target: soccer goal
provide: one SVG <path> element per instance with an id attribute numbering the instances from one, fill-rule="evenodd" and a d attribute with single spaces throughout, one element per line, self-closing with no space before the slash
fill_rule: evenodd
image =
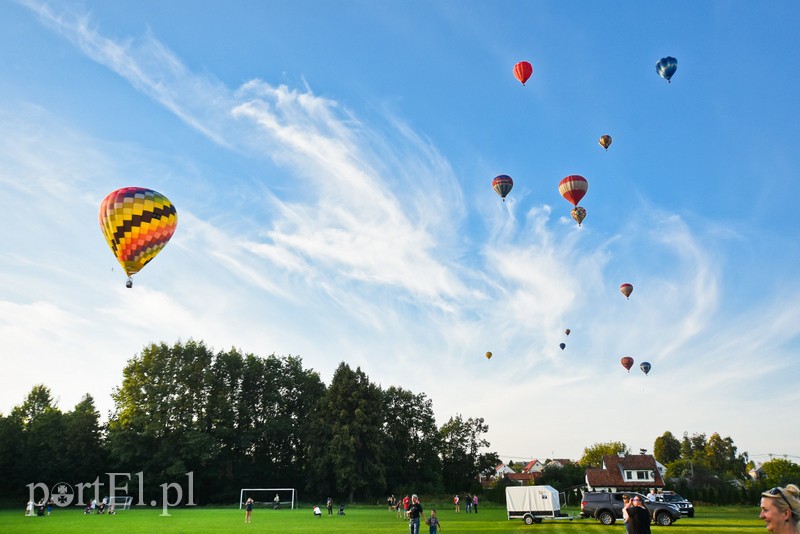
<path id="1" fill-rule="evenodd" d="M 113 507 L 114 511 L 126 510 L 130 510 L 131 505 L 133 500 L 133 496 L 120 496 L 114 495 L 110 500 L 109 505 Z"/>
<path id="2" fill-rule="evenodd" d="M 252 498 L 256 506 L 261 507 L 277 509 L 287 507 L 294 510 L 297 506 L 297 501 L 296 490 L 293 488 L 245 488 L 240 490 L 240 509 L 243 508 L 249 498 Z"/>

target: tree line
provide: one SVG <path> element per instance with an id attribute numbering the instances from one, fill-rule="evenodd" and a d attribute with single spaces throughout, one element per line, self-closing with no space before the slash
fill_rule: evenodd
<path id="1" fill-rule="evenodd" d="M 300 357 L 257 356 L 234 349 L 214 352 L 199 341 L 149 344 L 125 366 L 121 383 L 112 393 L 114 409 L 104 424 L 88 393 L 71 411 L 63 412 L 56 406 L 50 388 L 37 384 L 22 403 L 0 419 L 0 496 L 8 500 L 27 499 L 29 483 L 89 483 L 110 473 L 143 473 L 142 485 L 133 477 L 128 494 L 161 494 L 160 484 L 184 480 L 192 471 L 194 503 L 231 503 L 243 487 L 295 487 L 305 499 L 371 500 L 393 493 L 452 493 L 479 490 L 479 476 L 500 462 L 496 453 L 480 453 L 491 444 L 484 438 L 489 429 L 482 418 L 455 415 L 438 428 L 431 401 L 426 395 L 393 386 L 383 390 L 360 369 L 340 363 L 327 387 L 314 370 L 304 368 Z"/>

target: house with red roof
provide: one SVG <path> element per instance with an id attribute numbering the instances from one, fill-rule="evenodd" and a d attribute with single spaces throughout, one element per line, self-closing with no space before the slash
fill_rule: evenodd
<path id="1" fill-rule="evenodd" d="M 589 491 L 632 491 L 647 493 L 652 489 L 656 491 L 664 489 L 665 484 L 655 459 L 652 455 L 645 455 L 604 455 L 602 468 L 587 468 L 585 476 L 586 484 Z"/>

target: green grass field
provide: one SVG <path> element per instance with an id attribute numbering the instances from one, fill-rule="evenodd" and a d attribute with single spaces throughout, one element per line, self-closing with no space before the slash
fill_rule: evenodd
<path id="1" fill-rule="evenodd" d="M 328 516 L 323 508 L 323 518 L 314 518 L 310 506 L 297 510 L 283 510 L 255 509 L 252 524 L 244 524 L 244 512 L 234 508 L 187 508 L 171 509 L 169 518 L 160 516 L 162 509 L 137 509 L 120 512 L 113 516 L 101 515 L 86 516 L 78 509 L 55 509 L 50 517 L 25 517 L 22 509 L 0 511 L 0 533 L 28 532 L 69 533 L 104 532 L 125 533 L 236 533 L 243 532 L 404 534 L 408 532 L 408 523 L 382 507 L 349 507 L 345 516 Z M 505 509 L 491 506 L 479 508 L 479 514 L 456 513 L 449 508 L 438 510 L 443 534 L 475 534 L 505 532 L 564 533 L 588 533 L 624 534 L 624 528 L 620 522 L 612 526 L 603 526 L 593 519 L 557 520 L 546 520 L 542 523 L 526 526 L 520 520 L 507 521 Z M 762 521 L 758 519 L 758 507 L 700 507 L 694 519 L 684 518 L 669 527 L 653 526 L 653 531 L 668 534 L 705 534 L 749 532 L 766 532 Z M 570 508 L 564 511 L 577 516 L 579 510 Z M 421 534 L 428 534 L 428 528 L 422 524 Z"/>

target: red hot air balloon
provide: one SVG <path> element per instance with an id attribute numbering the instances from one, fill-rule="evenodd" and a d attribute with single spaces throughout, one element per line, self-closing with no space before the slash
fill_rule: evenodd
<path id="1" fill-rule="evenodd" d="M 499 175 L 492 180 L 492 187 L 501 197 L 505 202 L 505 198 L 510 191 L 513 187 L 513 181 L 511 177 L 507 175 Z"/>
<path id="2" fill-rule="evenodd" d="M 629 299 L 630 295 L 632 294 L 633 288 L 632 284 L 628 283 L 625 283 L 621 284 L 620 289 L 621 293 L 627 298 L 625 299 Z"/>
<path id="3" fill-rule="evenodd" d="M 522 61 L 517 63 L 514 67 L 513 71 L 516 78 L 524 85 L 531 76 L 533 72 L 533 67 L 528 61 Z"/>
<path id="4" fill-rule="evenodd" d="M 629 373 L 634 363 L 634 359 L 630 357 L 624 357 L 622 358 L 621 359 L 621 365 L 627 369 Z"/>
<path id="5" fill-rule="evenodd" d="M 568 336 L 571 332 L 571 331 L 568 327 L 566 330 L 565 328 L 564 334 Z"/>
<path id="6" fill-rule="evenodd" d="M 577 206 L 588 190 L 588 181 L 583 177 L 579 175 L 571 175 L 562 179 L 559 184 L 559 192 L 564 198 L 575 206 Z"/>

